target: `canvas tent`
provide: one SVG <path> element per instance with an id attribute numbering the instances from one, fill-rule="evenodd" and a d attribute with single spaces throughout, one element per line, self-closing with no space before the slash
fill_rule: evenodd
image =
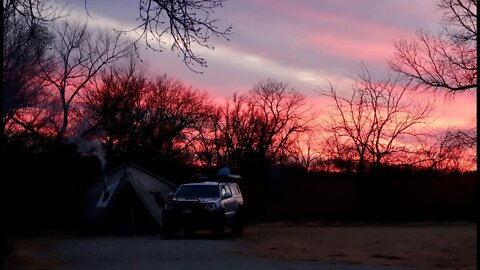
<path id="1" fill-rule="evenodd" d="M 94 233 L 124 235 L 132 235 L 150 233 L 156 233 L 161 230 L 162 222 L 162 207 L 167 198 L 169 193 L 175 191 L 176 186 L 170 182 L 147 171 L 133 164 L 127 163 L 107 173 L 104 178 L 98 179 L 84 188 L 83 213 L 83 218 L 87 232 Z"/>

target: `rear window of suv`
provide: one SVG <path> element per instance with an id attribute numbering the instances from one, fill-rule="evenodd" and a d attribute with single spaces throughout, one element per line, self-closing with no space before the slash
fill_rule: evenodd
<path id="1" fill-rule="evenodd" d="M 186 185 L 180 187 L 175 196 L 177 197 L 186 198 L 210 198 L 219 197 L 219 190 L 218 186 L 212 185 Z"/>
<path id="2" fill-rule="evenodd" d="M 238 186 L 235 184 L 230 184 L 231 189 L 233 193 L 233 195 L 237 196 L 240 195 L 241 195 L 241 193 Z"/>

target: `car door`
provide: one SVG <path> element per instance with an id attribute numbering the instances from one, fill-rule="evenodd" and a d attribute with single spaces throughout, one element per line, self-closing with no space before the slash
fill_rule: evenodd
<path id="1" fill-rule="evenodd" d="M 233 220 L 235 213 L 235 204 L 231 189 L 228 185 L 223 185 L 221 190 L 222 200 L 222 204 L 224 207 L 225 211 L 225 215 L 228 221 L 229 221 Z M 229 198 L 226 194 L 230 194 Z"/>
<path id="2" fill-rule="evenodd" d="M 239 188 L 237 184 L 235 183 L 231 183 L 230 186 L 234 200 L 235 204 L 235 211 L 238 211 L 238 207 L 239 209 L 243 204 L 243 197 Z"/>

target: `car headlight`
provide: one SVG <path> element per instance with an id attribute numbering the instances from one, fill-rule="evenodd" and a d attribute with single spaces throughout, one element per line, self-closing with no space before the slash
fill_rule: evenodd
<path id="1" fill-rule="evenodd" d="M 216 209 L 216 205 L 212 203 L 207 203 L 206 205 L 205 203 L 203 209 L 206 211 L 215 211 Z"/>

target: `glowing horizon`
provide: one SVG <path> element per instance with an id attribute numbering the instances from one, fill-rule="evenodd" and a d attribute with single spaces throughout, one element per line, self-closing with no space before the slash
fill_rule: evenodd
<path id="1" fill-rule="evenodd" d="M 221 25 L 233 24 L 234 28 L 229 42 L 219 39 L 213 39 L 209 42 L 214 46 L 215 50 L 194 46 L 197 53 L 208 61 L 208 67 L 201 70 L 203 74 L 192 73 L 181 61 L 176 52 L 166 50 L 161 53 L 156 53 L 146 50 L 142 57 L 153 74 L 166 74 L 198 89 L 207 91 L 213 100 L 222 100 L 230 97 L 236 92 L 244 92 L 250 89 L 258 82 L 270 78 L 287 83 L 307 97 L 314 107 L 324 108 L 327 101 L 315 91 L 331 82 L 340 88 L 348 90 L 363 60 L 374 75 L 380 76 L 388 71 L 385 60 L 392 56 L 394 40 L 404 37 L 413 37 L 420 28 L 436 30 L 440 27 L 439 21 L 441 14 L 435 11 L 434 1 L 365 1 L 361 3 L 335 0 L 316 2 L 302 0 L 294 3 L 283 0 L 251 0 L 249 1 L 227 1 L 222 9 L 218 10 L 214 15 L 222 20 Z M 464 93 L 459 93 L 453 98 L 435 97 L 437 105 L 435 121 L 431 128 L 467 127 L 472 124 L 472 119 L 476 119 L 476 90 Z M 131 11 L 132 4 L 127 1 L 119 1 L 114 7 L 101 3 L 89 2 L 90 22 L 109 28 L 133 28 L 136 14 Z M 84 0 L 69 1 L 73 17 L 89 19 L 84 9 Z M 129 33 L 129 38 L 135 38 L 135 33 Z"/>

